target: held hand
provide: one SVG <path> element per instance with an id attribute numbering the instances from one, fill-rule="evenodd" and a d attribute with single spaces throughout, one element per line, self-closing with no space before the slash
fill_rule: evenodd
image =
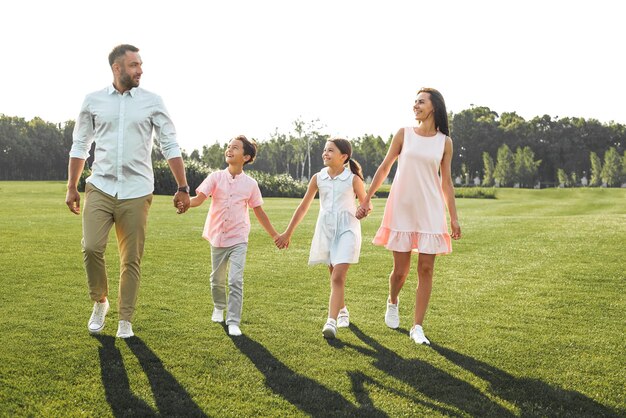
<path id="1" fill-rule="evenodd" d="M 290 242 L 290 238 L 287 234 L 283 233 L 278 235 L 274 238 L 274 241 L 276 245 L 279 249 L 284 249 L 288 248 Z"/>
<path id="2" fill-rule="evenodd" d="M 66 200 L 65 202 L 71 212 L 77 215 L 81 214 L 80 213 L 80 194 L 76 188 L 69 188 L 66 195 Z"/>
<path id="3" fill-rule="evenodd" d="M 369 215 L 373 208 L 373 206 L 370 200 L 365 200 L 357 209 L 355 217 L 360 220 L 364 218 Z"/>
<path id="4" fill-rule="evenodd" d="M 455 240 L 457 240 L 461 238 L 461 229 L 458 221 L 451 221 L 451 238 Z"/>
<path id="5" fill-rule="evenodd" d="M 177 213 L 180 214 L 184 213 L 189 209 L 190 205 L 190 198 L 188 193 L 182 192 L 176 192 L 173 199 L 174 206 L 177 208 Z"/>

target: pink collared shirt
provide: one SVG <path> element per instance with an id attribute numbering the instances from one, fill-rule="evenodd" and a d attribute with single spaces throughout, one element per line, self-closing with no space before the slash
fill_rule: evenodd
<path id="1" fill-rule="evenodd" d="M 249 207 L 253 208 L 263 205 L 263 200 L 257 181 L 242 172 L 234 177 L 225 169 L 210 174 L 196 189 L 196 194 L 200 192 L 207 196 L 211 196 L 212 200 L 205 224 L 202 237 L 206 239 L 215 247 L 228 247 L 241 243 L 248 242 L 248 237 L 250 230 Z"/>

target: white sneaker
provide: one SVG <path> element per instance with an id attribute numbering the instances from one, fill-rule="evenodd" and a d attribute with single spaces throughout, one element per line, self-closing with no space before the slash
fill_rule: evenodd
<path id="1" fill-rule="evenodd" d="M 415 343 L 419 344 L 423 344 L 430 345 L 430 341 L 425 337 L 424 332 L 422 326 L 418 325 L 414 325 L 410 332 L 410 337 Z"/>
<path id="2" fill-rule="evenodd" d="M 118 326 L 118 328 L 116 336 L 120 338 L 129 338 L 134 336 L 134 335 L 131 322 L 124 320 L 120 320 Z"/>
<path id="3" fill-rule="evenodd" d="M 336 337 L 337 331 L 337 327 L 336 322 L 333 318 L 328 318 L 328 319 L 322 330 L 322 333 L 325 338 L 329 339 L 333 339 Z"/>
<path id="4" fill-rule="evenodd" d="M 100 333 L 103 329 L 105 325 L 105 317 L 109 309 L 109 302 L 107 298 L 104 303 L 95 302 L 92 313 L 88 323 L 88 329 L 90 333 Z"/>
<path id="5" fill-rule="evenodd" d="M 385 322 L 387 326 L 393 329 L 398 328 L 400 323 L 398 307 L 399 303 L 399 296 L 396 304 L 390 303 L 390 298 L 388 298 L 387 303 L 387 307 L 385 315 Z"/>
<path id="6" fill-rule="evenodd" d="M 347 309 L 348 308 L 344 306 L 339 312 L 338 314 L 337 323 L 337 328 L 345 328 L 349 327 L 349 313 Z"/>
<path id="7" fill-rule="evenodd" d="M 220 323 L 224 321 L 224 313 L 223 315 L 224 310 L 222 309 L 220 309 L 214 308 L 211 319 L 213 322 L 217 322 Z"/>
<path id="8" fill-rule="evenodd" d="M 231 336 L 241 336 L 242 334 L 242 333 L 238 325 L 228 325 L 228 334 Z"/>

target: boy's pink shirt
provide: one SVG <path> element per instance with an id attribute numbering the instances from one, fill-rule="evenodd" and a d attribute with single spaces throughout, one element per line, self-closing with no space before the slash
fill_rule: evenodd
<path id="1" fill-rule="evenodd" d="M 210 174 L 198 187 L 196 191 L 212 197 L 211 203 L 205 224 L 202 237 L 206 239 L 215 247 L 228 247 L 241 243 L 248 242 L 248 237 L 250 230 L 250 223 L 248 207 L 253 208 L 263 205 L 262 196 L 256 180 L 243 173 L 236 175 L 234 179 L 230 173 L 225 169 Z"/>

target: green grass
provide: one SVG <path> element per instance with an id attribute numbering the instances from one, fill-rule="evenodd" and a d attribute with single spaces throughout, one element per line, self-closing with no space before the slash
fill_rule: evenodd
<path id="1" fill-rule="evenodd" d="M 175 215 L 170 197 L 156 196 L 150 214 L 142 283 L 134 325 L 138 339 L 115 340 L 118 263 L 116 243 L 112 232 L 108 251 L 111 309 L 103 336 L 91 337 L 85 327 L 91 311 L 80 251 L 81 221 L 64 207 L 64 185 L 60 182 L 1 182 L 0 237 L 0 416 L 308 416 L 626 416 L 625 332 L 626 328 L 626 189 L 498 190 L 498 199 L 459 199 L 457 203 L 464 237 L 454 244 L 453 254 L 437 258 L 433 295 L 425 326 L 433 347 L 417 346 L 408 339 L 416 281 L 414 269 L 401 296 L 401 329 L 386 329 L 383 319 L 391 254 L 369 243 L 380 222 L 385 199 L 374 200 L 375 212 L 362 223 L 364 240 L 360 263 L 350 268 L 346 295 L 353 325 L 330 344 L 321 337 L 329 293 L 328 274 L 323 266 L 309 267 L 306 263 L 317 210 L 316 203 L 298 229 L 288 251 L 278 251 L 254 218 L 246 268 L 242 338 L 229 338 L 222 326 L 210 322 L 211 305 L 209 286 L 210 257 L 208 245 L 200 236 L 208 204 L 183 215 Z M 279 229 L 285 228 L 298 199 L 267 199 L 264 208 Z"/>

